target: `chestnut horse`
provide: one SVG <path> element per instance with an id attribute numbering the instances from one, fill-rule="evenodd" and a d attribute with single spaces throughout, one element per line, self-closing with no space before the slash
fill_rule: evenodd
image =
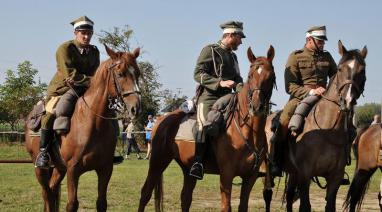
<path id="1" fill-rule="evenodd" d="M 233 113 L 233 118 L 227 123 L 227 130 L 221 133 L 214 139 L 210 141 L 206 156 L 205 171 L 210 174 L 220 174 L 221 200 L 221 211 L 231 211 L 231 199 L 232 181 L 235 176 L 240 176 L 242 180 L 239 211 L 247 211 L 250 192 L 258 176 L 258 172 L 259 166 L 264 159 L 267 151 L 267 146 L 264 129 L 269 102 L 275 82 L 275 74 L 273 68 L 272 62 L 274 55 L 274 48 L 270 46 L 267 57 L 255 57 L 249 47 L 247 55 L 251 65 L 247 81 L 244 85 L 241 91 L 237 93 L 237 99 Z M 194 160 L 195 143 L 181 140 L 175 140 L 176 135 L 181 121 L 187 114 L 180 110 L 175 110 L 162 118 L 156 124 L 152 133 L 152 151 L 147 178 L 142 188 L 140 202 L 138 211 L 143 211 L 151 197 L 153 190 L 155 186 L 155 207 L 157 212 L 163 210 L 162 197 L 162 175 L 164 171 L 174 158 L 183 171 L 184 179 L 181 195 L 181 205 L 182 211 L 189 211 L 192 200 L 192 194 L 196 184 L 196 179 L 189 176 L 189 170 Z"/>
<path id="2" fill-rule="evenodd" d="M 127 111 L 128 116 L 135 117 L 138 113 L 140 109 L 140 98 L 138 86 L 138 79 L 140 71 L 137 65 L 136 59 L 139 55 L 140 50 L 136 49 L 132 53 L 126 52 L 115 52 L 105 46 L 107 52 L 110 58 L 102 63 L 97 70 L 95 75 L 91 80 L 90 86 L 84 95 L 78 99 L 71 121 L 71 128 L 69 133 L 56 138 L 55 145 L 52 145 L 50 152 L 51 157 L 54 167 L 47 169 L 42 169 L 36 168 L 35 172 L 37 179 L 41 185 L 45 211 L 59 211 L 60 185 L 66 173 L 67 178 L 68 196 L 68 200 L 66 208 L 67 211 L 77 211 L 79 206 L 77 197 L 77 193 L 79 178 L 84 172 L 95 170 L 98 177 L 98 188 L 97 211 L 106 211 L 107 207 L 107 201 L 106 196 L 108 184 L 113 170 L 113 158 L 117 140 L 116 118 L 116 114 L 114 109 L 109 108 L 109 99 L 115 99 L 121 103 Z M 26 147 L 34 162 L 39 152 L 39 137 L 34 137 L 30 136 L 30 132 L 26 129 Z"/>
<path id="3" fill-rule="evenodd" d="M 363 200 L 365 194 L 370 181 L 371 177 L 378 168 L 382 171 L 382 162 L 380 158 L 380 152 L 382 145 L 382 138 L 381 136 L 382 124 L 373 124 L 364 131 L 359 134 L 356 139 L 355 143 L 357 150 L 354 154 L 355 154 L 357 160 L 357 164 L 355 173 L 347 194 L 346 200 L 344 204 L 345 208 L 352 212 L 356 210 L 360 210 Z M 379 204 L 382 212 L 382 205 L 380 201 Z M 380 200 L 381 193 L 379 193 L 379 198 Z"/>
<path id="4" fill-rule="evenodd" d="M 297 186 L 300 198 L 300 211 L 311 211 L 309 192 L 310 182 L 312 178 L 319 176 L 323 177 L 327 180 L 326 191 L 326 204 L 325 211 L 335 211 L 336 203 L 336 196 L 345 172 L 348 156 L 350 154 L 349 129 L 354 111 L 353 110 L 356 101 L 363 92 L 366 79 L 365 70 L 365 58 L 368 50 L 365 46 L 362 51 L 356 50 L 347 51 L 340 40 L 338 43 L 339 52 L 342 57 L 339 63 L 337 72 L 330 80 L 327 91 L 312 109 L 305 120 L 305 125 L 302 133 L 295 138 L 289 137 L 284 154 L 285 168 L 289 176 L 286 188 L 287 211 L 292 211 L 292 206 Z M 274 114 L 267 118 L 267 127 L 269 127 Z"/>

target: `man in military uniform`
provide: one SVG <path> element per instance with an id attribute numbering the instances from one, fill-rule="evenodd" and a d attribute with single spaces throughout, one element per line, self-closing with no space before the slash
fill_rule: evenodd
<path id="1" fill-rule="evenodd" d="M 52 110 L 50 112 L 48 108 L 54 108 L 60 97 L 72 88 L 75 90 L 78 95 L 82 95 L 89 86 L 91 77 L 94 75 L 100 63 L 99 55 L 99 51 L 96 46 L 90 44 L 93 33 L 93 28 L 94 22 L 84 15 L 70 23 L 73 25 L 75 38 L 72 40 L 65 42 L 59 46 L 56 53 L 57 71 L 50 83 L 47 90 L 46 104 L 47 102 L 47 113 L 42 117 L 41 126 L 40 153 L 36 160 L 35 167 L 42 168 L 49 168 L 49 160 L 48 149 L 54 137 L 53 125 L 56 117 Z"/>
<path id="2" fill-rule="evenodd" d="M 316 26 L 309 29 L 306 33 L 306 42 L 304 48 L 293 52 L 290 54 L 287 62 L 284 76 L 286 92 L 290 95 L 289 101 L 285 106 L 280 116 L 279 125 L 272 139 L 272 147 L 273 149 L 271 155 L 270 168 L 272 176 L 281 176 L 283 154 L 283 143 L 286 140 L 288 131 L 288 124 L 299 102 L 309 95 L 315 95 L 319 96 L 326 91 L 327 80 L 337 72 L 337 66 L 330 53 L 324 50 L 325 41 L 327 41 L 325 26 Z"/>
<path id="3" fill-rule="evenodd" d="M 241 39 L 245 37 L 243 30 L 243 22 L 231 21 L 220 25 L 223 30 L 223 34 L 222 39 L 215 44 L 208 45 L 203 48 L 198 59 L 194 73 L 194 78 L 200 85 L 201 90 L 197 102 L 197 120 L 198 130 L 196 138 L 195 155 L 194 163 L 190 170 L 190 175 L 198 179 L 203 179 L 203 156 L 206 146 L 206 131 L 204 127 L 207 119 L 207 115 L 214 103 L 221 97 L 232 92 L 232 90 L 239 91 L 243 85 L 243 80 L 240 74 L 237 58 L 234 52 L 242 42 Z"/>

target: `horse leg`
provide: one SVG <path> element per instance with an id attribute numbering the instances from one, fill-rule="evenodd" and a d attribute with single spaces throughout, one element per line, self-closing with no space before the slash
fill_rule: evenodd
<path id="1" fill-rule="evenodd" d="M 79 203 L 77 197 L 78 185 L 80 174 L 78 170 L 77 166 L 73 166 L 75 167 L 68 167 L 67 174 L 67 182 L 68 196 L 68 200 L 67 204 L 66 209 L 68 212 L 77 211 L 79 206 Z"/>
<path id="2" fill-rule="evenodd" d="M 232 188 L 233 174 L 231 173 L 233 169 L 229 169 L 226 166 L 227 170 L 223 170 L 222 174 L 220 176 L 220 180 L 221 200 L 221 211 L 228 212 L 232 211 L 231 210 L 231 196 Z"/>
<path id="3" fill-rule="evenodd" d="M 183 186 L 181 193 L 181 203 L 182 211 L 184 212 L 188 212 L 190 208 L 192 201 L 192 197 L 193 191 L 195 187 L 196 183 L 196 179 L 193 177 L 189 176 L 189 170 L 187 169 L 183 169 L 183 173 L 184 177 Z"/>
<path id="4" fill-rule="evenodd" d="M 36 168 L 35 170 L 35 174 L 38 181 L 41 186 L 41 192 L 44 202 L 44 211 L 50 212 L 51 211 L 55 211 L 55 203 L 51 190 L 49 186 L 49 182 L 51 177 L 51 170 L 46 169 L 42 169 Z"/>
<path id="5" fill-rule="evenodd" d="M 311 211 L 311 207 L 309 194 L 310 184 L 310 179 L 304 179 L 299 182 L 298 187 L 300 194 L 300 204 L 299 211 L 309 212 Z"/>
<path id="6" fill-rule="evenodd" d="M 296 189 L 297 185 L 297 183 L 295 175 L 289 175 L 289 178 L 287 183 L 286 192 L 286 199 L 287 205 L 286 203 L 287 211 L 289 212 L 293 211 L 293 206 L 295 194 Z"/>
<path id="7" fill-rule="evenodd" d="M 170 153 L 166 153 L 159 155 L 157 155 L 155 151 L 154 151 L 150 159 L 148 174 L 144 184 L 141 190 L 141 196 L 138 210 L 139 212 L 143 212 L 145 207 L 151 198 L 154 188 L 156 185 L 159 190 L 158 191 L 158 195 L 162 196 L 160 189 L 161 191 L 162 179 L 162 175 L 164 171 L 170 163 L 172 159 L 170 155 Z"/>
<path id="8" fill-rule="evenodd" d="M 327 181 L 326 198 L 325 197 L 327 204 L 326 202 L 325 211 L 328 212 L 335 212 L 336 210 L 336 198 L 338 190 L 341 184 L 341 181 L 343 177 L 343 174 L 339 175 L 335 175 L 334 177 L 328 178 L 325 180 Z"/>
<path id="9" fill-rule="evenodd" d="M 243 212 L 249 211 L 248 210 L 248 204 L 250 193 L 255 182 L 257 178 L 258 177 L 254 175 L 249 178 L 243 178 L 242 176 L 242 183 L 240 196 L 240 200 L 239 207 L 238 211 Z"/>
<path id="10" fill-rule="evenodd" d="M 271 180 L 272 180 L 269 172 L 267 172 L 265 176 L 262 180 L 264 186 L 263 193 L 263 197 L 265 204 L 265 208 L 266 212 L 270 212 L 270 208 L 273 194 L 272 185 Z"/>
<path id="11" fill-rule="evenodd" d="M 113 169 L 113 165 L 111 163 L 110 166 L 106 166 L 100 169 L 97 169 L 96 171 L 98 178 L 98 195 L 96 204 L 97 208 L 97 211 L 106 211 L 107 209 L 107 190 L 108 184 L 110 180 L 112 173 Z"/>
<path id="12" fill-rule="evenodd" d="M 55 209 L 54 211 L 59 211 L 60 199 L 61 183 L 66 173 L 66 169 L 62 169 L 54 168 L 53 171 L 52 176 L 49 183 L 49 187 L 51 191 L 52 197 L 54 201 L 54 205 Z"/>

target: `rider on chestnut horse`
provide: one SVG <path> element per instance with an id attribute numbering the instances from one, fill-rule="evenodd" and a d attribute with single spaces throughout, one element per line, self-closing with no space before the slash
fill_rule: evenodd
<path id="1" fill-rule="evenodd" d="M 197 102 L 197 133 L 195 141 L 195 156 L 194 163 L 190 170 L 190 175 L 200 180 L 203 178 L 203 155 L 205 151 L 207 138 L 205 126 L 207 118 L 207 115 L 214 103 L 221 97 L 232 92 L 232 89 L 239 91 L 243 85 L 243 80 L 240 74 L 237 58 L 234 52 L 242 42 L 241 39 L 245 37 L 243 30 L 243 22 L 230 21 L 220 25 L 223 30 L 223 38 L 215 44 L 210 44 L 203 48 L 197 61 L 197 64 L 194 73 L 194 79 L 200 84 L 199 89 L 199 96 Z"/>

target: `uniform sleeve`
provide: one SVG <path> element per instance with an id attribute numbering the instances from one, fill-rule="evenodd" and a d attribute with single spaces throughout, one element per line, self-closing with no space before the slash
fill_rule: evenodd
<path id="1" fill-rule="evenodd" d="M 298 67 L 297 60 L 297 59 L 293 52 L 289 57 L 287 62 L 285 71 L 284 75 L 285 85 L 286 92 L 292 96 L 299 99 L 303 99 L 306 95 L 307 96 L 310 90 L 309 88 L 305 88 L 303 85 L 300 72 Z"/>
<path id="2" fill-rule="evenodd" d="M 212 51 L 210 46 L 205 46 L 202 50 L 199 57 L 198 58 L 196 66 L 194 72 L 194 78 L 196 82 L 197 82 L 204 87 L 215 91 L 217 90 L 219 85 L 220 79 L 216 77 L 213 75 L 214 71 L 214 69 L 212 57 Z"/>
<path id="3" fill-rule="evenodd" d="M 75 66 L 75 61 L 73 61 L 73 57 L 70 56 L 71 53 L 70 46 L 60 46 L 56 53 L 56 58 L 58 71 L 62 73 L 64 79 L 69 79 L 67 78 L 73 79 L 76 85 L 79 86 L 88 86 L 90 82 L 90 77 L 87 76 L 83 74 L 78 73 L 78 71 Z"/>
<path id="4" fill-rule="evenodd" d="M 329 63 L 330 63 L 329 67 L 328 76 L 330 78 L 334 75 L 336 74 L 337 70 L 337 65 L 330 53 L 328 53 Z"/>

